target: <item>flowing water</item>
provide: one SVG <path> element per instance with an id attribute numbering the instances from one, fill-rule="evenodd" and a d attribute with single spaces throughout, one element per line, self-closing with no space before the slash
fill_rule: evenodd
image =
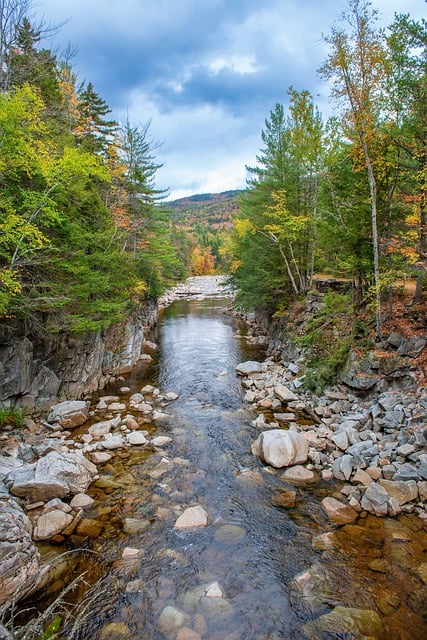
<path id="1" fill-rule="evenodd" d="M 150 435 L 168 435 L 173 441 L 161 451 L 146 446 L 117 453 L 111 463 L 100 470 L 101 478 L 89 492 L 97 501 L 91 517 L 103 523 L 103 531 L 87 555 L 87 574 L 102 578 L 92 602 L 85 594 L 90 614 L 81 627 L 79 638 L 162 640 L 250 640 L 362 638 L 421 640 L 425 636 L 426 567 L 426 534 L 417 518 L 385 520 L 367 517 L 352 526 L 335 529 L 327 520 L 319 504 L 322 497 L 333 492 L 334 486 L 298 487 L 296 507 L 287 509 L 271 505 L 274 493 L 294 488 L 280 480 L 280 473 L 266 467 L 250 453 L 250 445 L 258 433 L 251 423 L 255 416 L 242 408 L 242 388 L 235 374 L 235 364 L 248 359 L 262 359 L 262 354 L 246 344 L 243 328 L 222 312 L 230 300 L 215 297 L 175 302 L 164 311 L 158 329 L 159 347 L 152 365 L 134 371 L 126 381 L 133 393 L 149 382 L 160 387 L 162 392 L 175 391 L 180 397 L 165 409 L 171 415 L 166 423 L 146 425 Z M 173 526 L 185 507 L 201 505 L 208 515 L 208 526 L 181 530 Z M 122 558 L 124 548 L 139 550 L 137 556 Z M 336 619 L 329 617 L 334 610 Z"/>

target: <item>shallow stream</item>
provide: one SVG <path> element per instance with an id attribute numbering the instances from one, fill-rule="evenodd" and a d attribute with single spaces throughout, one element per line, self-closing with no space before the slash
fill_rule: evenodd
<path id="1" fill-rule="evenodd" d="M 273 507 L 271 498 L 279 492 L 296 489 L 280 480 L 280 474 L 251 455 L 250 445 L 257 435 L 253 415 L 242 408 L 242 389 L 234 371 L 237 363 L 250 359 L 262 359 L 262 354 L 245 343 L 244 328 L 223 312 L 230 300 L 218 297 L 178 301 L 162 312 L 157 339 L 159 345 L 152 364 L 135 370 L 124 382 L 134 393 L 150 382 L 163 392 L 175 391 L 180 397 L 164 409 L 171 416 L 166 422 L 146 425 L 150 435 L 169 435 L 173 441 L 161 451 L 152 447 L 137 447 L 119 453 L 100 470 L 101 478 L 88 492 L 97 500 L 89 516 L 101 522 L 104 530 L 83 555 L 88 576 L 102 579 L 77 637 L 93 639 L 190 640 L 271 640 L 376 638 L 380 640 L 420 640 L 427 637 L 426 611 L 427 589 L 427 536 L 418 517 L 392 519 L 362 518 L 355 525 L 336 528 L 326 518 L 319 503 L 323 497 L 340 491 L 339 485 L 298 486 L 295 508 Z M 200 504 L 208 514 L 208 526 L 183 530 L 173 528 L 184 508 Z M 139 549 L 139 555 L 122 559 L 124 548 Z"/>

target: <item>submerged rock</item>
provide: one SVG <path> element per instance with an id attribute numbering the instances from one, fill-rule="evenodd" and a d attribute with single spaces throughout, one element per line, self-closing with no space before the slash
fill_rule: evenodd
<path id="1" fill-rule="evenodd" d="M 207 526 L 208 522 L 208 515 L 206 511 L 199 505 L 187 508 L 176 521 L 175 526 L 176 529 L 182 529 L 196 527 L 203 527 Z"/>
<path id="2" fill-rule="evenodd" d="M 358 513 L 351 507 L 332 497 L 325 497 L 321 503 L 329 519 L 336 524 L 347 524 L 355 522 L 358 517 Z"/>

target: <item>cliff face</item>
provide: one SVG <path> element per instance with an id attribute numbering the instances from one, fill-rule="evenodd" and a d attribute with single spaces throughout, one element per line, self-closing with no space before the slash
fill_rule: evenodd
<path id="1" fill-rule="evenodd" d="M 74 399 L 90 394 L 102 388 L 115 376 L 128 372 L 139 359 L 145 332 L 157 322 L 157 301 L 149 300 L 146 304 L 133 312 L 127 320 L 101 332 L 89 332 L 80 336 L 72 336 L 66 333 L 50 334 L 34 329 L 31 325 L 15 320 L 8 320 L 0 324 L 0 406 L 13 406 L 26 407 L 29 412 L 40 410 L 57 400 Z"/>

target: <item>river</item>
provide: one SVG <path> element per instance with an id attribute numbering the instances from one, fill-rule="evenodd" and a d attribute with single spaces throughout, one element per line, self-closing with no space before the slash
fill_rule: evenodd
<path id="1" fill-rule="evenodd" d="M 272 495 L 287 488 L 278 471 L 266 466 L 251 454 L 250 445 L 259 433 L 252 423 L 254 416 L 242 407 L 242 389 L 234 367 L 247 359 L 262 359 L 263 353 L 246 343 L 244 327 L 223 311 L 230 299 L 217 297 L 178 300 L 162 312 L 157 334 L 158 347 L 152 364 L 135 370 L 124 383 L 134 392 L 149 383 L 180 395 L 167 409 L 168 422 L 146 425 L 150 435 L 169 435 L 173 441 L 161 451 L 146 446 L 118 453 L 89 492 L 96 500 L 96 518 L 103 523 L 103 532 L 83 556 L 88 579 L 97 586 L 81 598 L 87 609 L 74 638 L 164 640 L 275 640 L 375 638 L 379 640 L 422 640 L 426 627 L 422 617 L 426 592 L 413 572 L 425 558 L 426 536 L 416 518 L 385 519 L 370 517 L 340 529 L 331 526 L 321 508 L 320 500 L 332 491 L 331 486 L 297 487 L 297 507 L 288 509 L 272 506 Z M 208 526 L 177 530 L 174 523 L 185 508 L 199 504 L 208 514 Z M 122 559 L 123 549 L 132 549 L 139 554 Z"/>

